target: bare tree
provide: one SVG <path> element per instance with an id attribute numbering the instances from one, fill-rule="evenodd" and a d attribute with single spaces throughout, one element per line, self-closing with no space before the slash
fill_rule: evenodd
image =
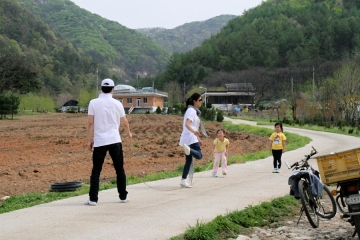
<path id="1" fill-rule="evenodd" d="M 351 60 L 344 64 L 342 68 L 334 74 L 334 78 L 330 85 L 335 94 L 336 97 L 343 112 L 345 119 L 348 123 L 353 123 L 355 119 L 356 113 L 360 104 L 360 70 L 355 60 Z"/>
<path id="2" fill-rule="evenodd" d="M 175 102 L 180 102 L 182 99 L 182 89 L 179 84 L 175 81 L 170 81 L 172 82 L 167 82 L 164 87 L 164 89 L 167 93 L 168 91 L 168 100 L 169 106 L 173 106 Z"/>

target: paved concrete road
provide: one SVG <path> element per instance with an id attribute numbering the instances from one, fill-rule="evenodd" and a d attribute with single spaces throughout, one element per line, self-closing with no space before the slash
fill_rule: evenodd
<path id="1" fill-rule="evenodd" d="M 94 207 L 84 205 L 87 195 L 62 200 L 0 215 L 0 239 L 119 239 L 151 239 L 168 239 L 173 236 L 183 233 L 190 226 L 194 226 L 199 220 L 204 222 L 214 219 L 217 215 L 238 209 L 243 209 L 249 205 L 255 205 L 289 193 L 289 187 L 287 181 L 290 171 L 283 167 L 280 174 L 272 174 L 272 157 L 243 164 L 236 164 L 229 166 L 228 176 L 213 178 L 210 171 L 195 174 L 193 189 L 181 189 L 179 185 L 180 177 L 152 182 L 148 183 L 152 188 L 144 184 L 139 184 L 128 186 L 129 195 L 131 200 L 128 204 L 119 203 L 115 189 L 100 192 L 98 205 Z M 319 151 L 320 155 L 327 154 L 333 151 L 341 151 L 360 147 L 360 138 L 298 129 L 285 128 L 286 131 L 308 136 L 314 140 L 310 144 L 302 148 L 284 154 L 282 159 L 292 163 L 297 161 L 310 151 L 312 145 Z M 312 165 L 316 168 L 316 160 L 311 160 Z M 205 157 L 209 158 L 209 153 L 204 153 Z"/>

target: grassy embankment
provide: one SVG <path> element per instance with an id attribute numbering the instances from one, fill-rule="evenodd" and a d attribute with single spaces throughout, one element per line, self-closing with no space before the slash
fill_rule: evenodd
<path id="1" fill-rule="evenodd" d="M 229 213 L 225 215 L 219 215 L 213 220 L 207 223 L 197 222 L 196 226 L 189 227 L 185 233 L 170 239 L 173 240 L 208 240 L 212 239 L 221 240 L 232 238 L 236 239 L 239 234 L 248 235 L 251 231 L 251 227 L 259 227 L 268 226 L 272 223 L 280 221 L 289 216 L 292 216 L 298 213 L 298 209 L 300 202 L 291 196 L 287 196 L 274 199 L 269 202 L 264 202 L 256 206 L 249 206 L 243 210 L 235 211 Z"/>

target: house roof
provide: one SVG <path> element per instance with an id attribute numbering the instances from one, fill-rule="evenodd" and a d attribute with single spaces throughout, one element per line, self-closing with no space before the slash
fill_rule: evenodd
<path id="1" fill-rule="evenodd" d="M 125 85 L 119 84 L 121 85 L 117 85 L 114 87 L 114 91 L 135 91 L 137 90 L 133 87 L 129 85 Z"/>
<path id="2" fill-rule="evenodd" d="M 121 84 L 120 85 L 116 85 L 114 88 L 113 96 L 117 98 L 123 97 L 136 96 L 153 96 L 164 97 L 168 97 L 168 93 L 167 92 L 159 91 L 150 87 L 145 87 L 141 89 L 137 89 L 129 85 L 125 85 Z"/>
<path id="3" fill-rule="evenodd" d="M 115 90 L 114 89 L 113 96 L 113 97 L 117 98 L 124 97 L 130 97 L 137 96 L 141 97 L 152 96 L 164 97 L 168 97 L 168 93 L 167 92 L 159 91 L 155 89 L 152 91 L 140 89 L 138 89 L 134 91 Z"/>
<path id="4" fill-rule="evenodd" d="M 251 83 L 233 83 L 229 84 L 225 84 L 226 87 L 228 92 L 232 92 L 234 91 L 239 92 L 243 91 L 244 92 L 254 91 L 256 90 Z"/>
<path id="5" fill-rule="evenodd" d="M 249 91 L 245 92 L 231 91 L 207 91 L 206 94 L 207 97 L 212 96 L 254 96 L 255 94 L 255 92 Z M 205 95 L 205 92 L 202 94 L 200 95 Z"/>

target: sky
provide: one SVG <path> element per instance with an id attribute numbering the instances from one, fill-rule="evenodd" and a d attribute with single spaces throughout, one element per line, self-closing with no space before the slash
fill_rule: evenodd
<path id="1" fill-rule="evenodd" d="M 263 0 L 70 0 L 80 7 L 97 14 L 109 20 L 116 21 L 122 25 L 132 29 L 143 28 L 161 27 L 171 29 L 189 22 L 202 21 L 224 14 L 241 15 L 244 11 L 260 5 Z"/>

